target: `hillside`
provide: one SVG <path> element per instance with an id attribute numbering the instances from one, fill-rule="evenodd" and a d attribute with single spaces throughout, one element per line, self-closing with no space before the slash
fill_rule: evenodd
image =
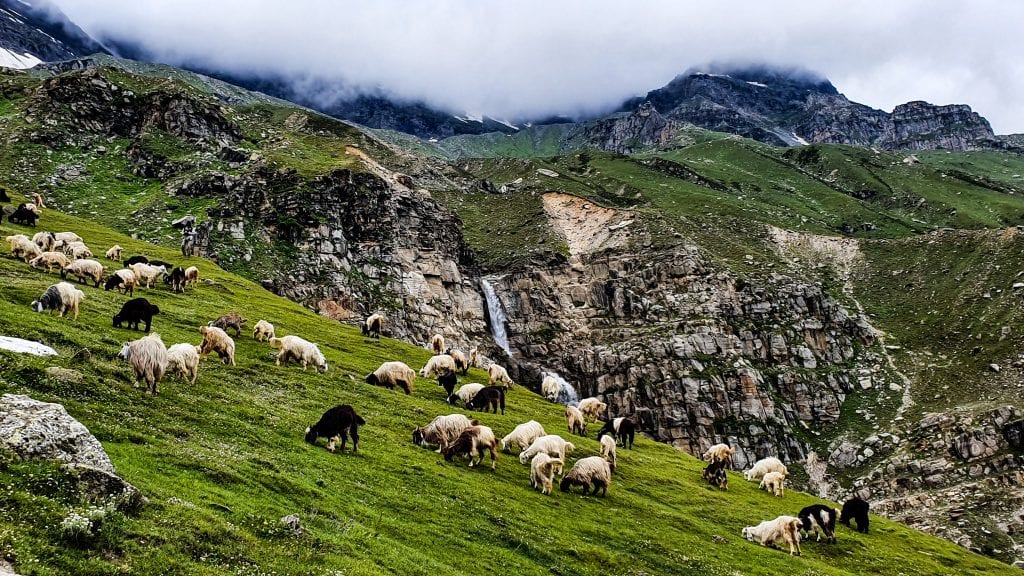
<path id="1" fill-rule="evenodd" d="M 620 469 L 607 499 L 556 494 L 548 498 L 529 490 L 527 469 L 505 454 L 494 473 L 449 463 L 409 442 L 410 428 L 448 410 L 434 382 L 418 379 L 413 397 L 363 384 L 359 378 L 382 361 L 400 358 L 418 368 L 429 352 L 394 340 L 367 341 L 355 330 L 315 315 L 203 260 L 188 259 L 111 231 L 91 221 L 47 210 L 41 227 L 77 231 L 96 247 L 119 242 L 127 251 L 200 266 L 204 277 L 216 281 L 175 296 L 163 286 L 141 292 L 162 308 L 153 328 L 168 342 L 198 342 L 196 325 L 229 310 L 274 321 L 280 333 L 296 333 L 318 341 L 332 368 L 326 375 L 273 366 L 271 349 L 245 335 L 238 339 L 238 367 L 228 368 L 211 359 L 203 362 L 196 386 L 168 380 L 156 398 L 132 387 L 128 368 L 114 357 L 122 342 L 138 334 L 111 327 L 108 319 L 125 297 L 89 287 L 82 315 L 76 322 L 29 312 L 27 304 L 56 278 L 4 256 L 0 263 L 7 285 L 0 302 L 0 333 L 44 341 L 61 353 L 51 360 L 0 352 L 0 391 L 62 403 L 102 441 L 120 474 L 150 499 L 137 515 L 110 514 L 95 541 L 63 542 L 55 526 L 70 511 L 83 507 L 52 465 L 4 459 L 1 471 L 0 551 L 23 574 L 313 574 L 542 573 L 769 574 L 795 570 L 824 574 L 868 573 L 965 574 L 1002 573 L 1005 566 L 883 519 L 874 519 L 869 536 L 841 528 L 837 546 L 806 544 L 803 559 L 742 542 L 738 532 L 747 522 L 797 510 L 816 499 L 793 492 L 775 499 L 734 475 L 728 493 L 710 489 L 700 479 L 701 464 L 685 454 L 646 439 L 620 454 Z M 303 443 L 301 433 L 327 406 L 351 402 L 366 419 L 360 454 L 335 454 Z M 502 435 L 519 422 L 534 417 L 550 431 L 563 429 L 561 410 L 519 386 L 511 391 L 507 415 L 478 415 Z M 298 513 L 306 533 L 296 538 L 278 524 L 278 517 Z M 596 441 L 576 438 L 576 457 L 597 453 Z M 44 370 L 55 365 L 72 371 L 57 379 Z M 31 230 L 3 224 L 3 235 Z M 484 377 L 475 369 L 463 382 Z"/>

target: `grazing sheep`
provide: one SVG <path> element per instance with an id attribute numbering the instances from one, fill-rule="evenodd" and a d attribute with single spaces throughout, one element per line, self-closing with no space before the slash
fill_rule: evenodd
<path id="1" fill-rule="evenodd" d="M 41 196 L 37 191 L 32 193 L 33 198 L 33 202 L 40 213 L 41 213 L 42 209 L 45 209 L 46 207 Z"/>
<path id="2" fill-rule="evenodd" d="M 850 520 L 856 521 L 858 532 L 867 534 L 869 530 L 869 511 L 870 507 L 869 503 L 862 499 L 857 497 L 853 497 L 844 503 L 839 519 L 845 526 L 850 527 Z"/>
<path id="3" fill-rule="evenodd" d="M 703 478 L 712 485 L 724 490 L 728 490 L 727 462 L 723 460 L 717 460 L 710 463 L 704 470 L 702 474 Z"/>
<path id="4" fill-rule="evenodd" d="M 605 424 L 598 433 L 597 439 L 600 440 L 605 433 L 614 436 L 617 440 L 621 440 L 623 447 L 631 449 L 635 438 L 635 425 L 633 421 L 627 418 L 619 417 L 621 418 L 615 418 Z"/>
<path id="5" fill-rule="evenodd" d="M 541 395 L 551 402 L 556 402 L 562 390 L 562 386 L 560 382 L 552 376 L 546 375 L 543 379 L 541 385 Z"/>
<path id="6" fill-rule="evenodd" d="M 825 535 L 827 543 L 836 543 L 835 532 L 835 527 L 836 521 L 840 514 L 839 510 L 820 504 L 816 504 L 802 509 L 798 515 L 802 522 L 802 529 L 808 536 L 813 532 L 817 536 L 815 541 L 820 542 L 822 534 Z"/>
<path id="7" fill-rule="evenodd" d="M 445 353 L 452 358 L 455 364 L 457 370 L 461 371 L 463 375 L 467 374 L 469 367 L 469 363 L 467 357 L 462 351 L 455 349 L 447 349 L 449 350 Z"/>
<path id="8" fill-rule="evenodd" d="M 761 478 L 766 474 L 770 472 L 779 472 L 788 477 L 788 471 L 786 467 L 778 458 L 769 457 L 757 461 L 752 468 L 744 472 L 744 478 L 748 481 L 757 480 Z"/>
<path id="9" fill-rule="evenodd" d="M 129 361 L 136 375 L 136 382 L 145 380 L 148 392 L 154 395 L 158 393 L 157 383 L 162 379 L 168 363 L 168 355 L 167 350 L 159 334 L 154 333 L 140 339 L 124 344 L 118 356 Z"/>
<path id="10" fill-rule="evenodd" d="M 365 320 L 362 329 L 362 335 L 375 338 L 379 340 L 382 329 L 383 328 L 384 316 L 375 312 Z"/>
<path id="11" fill-rule="evenodd" d="M 49 286 L 41 297 L 31 303 L 30 307 L 39 314 L 45 310 L 58 311 L 58 317 L 62 317 L 69 312 L 73 314 L 73 318 L 77 320 L 80 305 L 86 294 L 67 282 L 61 282 L 56 284 Z"/>
<path id="12" fill-rule="evenodd" d="M 46 231 L 41 231 L 32 236 L 32 240 L 42 251 L 46 252 L 55 250 L 56 240 L 54 233 Z"/>
<path id="13" fill-rule="evenodd" d="M 80 247 L 85 246 L 84 242 L 78 241 L 73 241 L 57 240 L 55 243 L 55 250 L 59 250 L 69 256 L 72 256 L 73 252 L 76 247 Z"/>
<path id="14" fill-rule="evenodd" d="M 573 434 L 586 435 L 587 422 L 584 416 L 577 407 L 568 404 L 565 409 L 565 415 L 567 422 L 568 431 Z"/>
<path id="15" fill-rule="evenodd" d="M 476 383 L 462 385 L 455 394 L 449 396 L 447 399 L 448 404 L 455 405 L 458 400 L 462 400 L 467 405 L 471 402 L 475 395 L 481 391 L 484 387 L 482 384 Z"/>
<path id="16" fill-rule="evenodd" d="M 73 232 L 64 231 L 54 234 L 55 242 L 67 244 L 78 242 L 84 242 L 84 239 L 79 235 Z"/>
<path id="17" fill-rule="evenodd" d="M 459 436 L 467 428 L 478 425 L 478 420 L 472 420 L 461 414 L 450 414 L 443 416 L 437 416 L 426 426 L 415 428 L 413 432 L 413 443 L 425 447 L 432 445 L 438 445 L 437 453 L 439 453 Z"/>
<path id="18" fill-rule="evenodd" d="M 784 496 L 784 484 L 786 476 L 780 472 L 770 472 L 764 475 L 759 485 L 759 489 L 764 489 L 775 496 L 780 497 Z"/>
<path id="19" fill-rule="evenodd" d="M 70 246 L 70 256 L 74 259 L 78 259 L 93 258 L 94 256 L 90 249 L 86 245 L 79 243 L 77 243 Z"/>
<path id="20" fill-rule="evenodd" d="M 468 350 L 469 358 L 469 362 L 471 366 L 475 367 L 479 367 L 478 349 L 475 345 Z"/>
<path id="21" fill-rule="evenodd" d="M 454 371 L 446 370 L 442 374 L 438 376 L 438 382 L 439 386 L 442 386 L 445 391 L 445 395 L 446 401 L 453 395 L 455 387 L 457 384 L 457 376 Z"/>
<path id="22" fill-rule="evenodd" d="M 397 386 L 401 388 L 407 395 L 411 395 L 413 384 L 415 380 L 416 374 L 409 366 L 402 362 L 396 361 L 384 362 L 377 370 L 365 377 L 365 382 L 375 386 L 383 386 L 389 389 L 393 389 Z"/>
<path id="23" fill-rule="evenodd" d="M 221 316 L 215 320 L 208 323 L 208 326 L 219 328 L 226 332 L 229 329 L 234 329 L 236 332 L 236 337 L 239 336 L 243 325 L 248 321 L 236 312 L 231 312 Z"/>
<path id="24" fill-rule="evenodd" d="M 438 355 L 442 354 L 445 349 L 445 344 L 444 337 L 440 334 L 436 334 L 432 336 L 430 343 L 430 349 L 433 350 L 434 354 Z"/>
<path id="25" fill-rule="evenodd" d="M 175 268 L 174 264 L 160 260 L 151 259 L 148 263 L 152 266 L 162 267 L 168 270 Z"/>
<path id="26" fill-rule="evenodd" d="M 731 469 L 733 462 L 733 455 L 735 452 L 735 448 L 731 448 L 726 444 L 720 443 L 712 446 L 702 455 L 702 459 L 709 462 L 713 462 L 724 461 L 728 463 Z"/>
<path id="27" fill-rule="evenodd" d="M 147 288 L 151 288 L 166 272 L 166 268 L 162 266 L 154 266 L 140 262 L 127 266 L 132 270 L 136 277 L 139 286 L 144 284 Z"/>
<path id="28" fill-rule="evenodd" d="M 18 207 L 19 209 L 23 208 L 39 216 L 41 215 L 41 211 L 37 205 L 33 202 L 29 202 L 25 203 L 21 203 Z"/>
<path id="29" fill-rule="evenodd" d="M 585 417 L 595 422 L 602 419 L 601 417 L 606 411 L 608 407 L 607 404 L 594 397 L 588 397 L 580 401 L 578 407 Z"/>
<path id="30" fill-rule="evenodd" d="M 148 264 L 150 260 L 146 257 L 141 255 L 136 255 L 127 259 L 123 263 L 125 267 L 130 267 L 135 264 L 141 263 L 144 264 Z"/>
<path id="31" fill-rule="evenodd" d="M 780 516 L 772 520 L 766 520 L 755 526 L 749 526 L 742 528 L 741 535 L 747 540 L 772 548 L 778 548 L 782 545 L 789 545 L 790 555 L 801 556 L 799 531 L 802 521 L 798 518 L 790 516 Z"/>
<path id="32" fill-rule="evenodd" d="M 67 279 L 69 275 L 74 276 L 82 283 L 88 283 L 89 280 L 93 281 L 94 287 L 98 288 L 103 274 L 104 269 L 102 264 L 95 260 L 87 259 L 81 259 L 71 262 L 61 270 L 61 275 L 62 279 Z"/>
<path id="33" fill-rule="evenodd" d="M 561 492 L 570 492 L 572 486 L 582 486 L 584 495 L 590 494 L 595 496 L 600 489 L 602 497 L 606 496 L 607 490 L 611 483 L 611 468 L 609 463 L 600 456 L 591 456 L 577 461 L 569 472 L 563 476 L 560 485 Z"/>
<path id="34" fill-rule="evenodd" d="M 300 362 L 305 372 L 307 365 L 312 364 L 319 373 L 325 373 L 328 369 L 328 365 L 324 356 L 319 349 L 317 345 L 294 335 L 289 335 L 281 338 L 271 337 L 269 343 L 271 348 L 280 349 L 275 364 L 281 366 L 282 360 L 286 366 L 291 359 Z"/>
<path id="35" fill-rule="evenodd" d="M 23 234 L 16 234 L 5 237 L 5 241 L 7 241 L 10 245 L 11 251 L 14 252 L 15 248 L 23 241 L 29 241 L 29 237 Z"/>
<path id="36" fill-rule="evenodd" d="M 547 453 L 537 453 L 531 461 L 531 476 L 530 474 L 531 487 L 535 488 L 541 488 L 542 494 L 548 495 L 552 494 L 553 480 L 556 473 L 561 474 L 564 464 L 562 460 L 550 457 Z"/>
<path id="37" fill-rule="evenodd" d="M 257 341 L 268 341 L 275 336 L 275 328 L 273 324 L 261 319 L 255 325 L 253 331 L 253 338 Z"/>
<path id="38" fill-rule="evenodd" d="M 116 289 L 123 294 L 133 295 L 135 286 L 137 285 L 137 280 L 133 271 L 129 269 L 121 269 L 114 272 L 106 281 L 104 287 L 106 291 L 117 288 Z"/>
<path id="39" fill-rule="evenodd" d="M 194 385 L 198 374 L 198 367 L 200 360 L 199 354 L 195 345 L 187 343 L 179 343 L 171 346 L 167 351 L 168 362 L 166 371 L 170 374 L 180 374 L 182 378 Z"/>
<path id="40" fill-rule="evenodd" d="M 527 448 L 538 438 L 546 435 L 543 426 L 535 420 L 531 420 L 515 427 L 512 432 L 501 439 L 501 450 L 505 451 L 511 446 L 516 446 L 521 451 Z"/>
<path id="41" fill-rule="evenodd" d="M 10 244 L 12 256 L 23 259 L 26 263 L 42 255 L 41 249 L 25 235 L 20 235 L 8 236 L 6 239 Z"/>
<path id="42" fill-rule="evenodd" d="M 121 260 L 123 248 L 116 244 L 105 252 L 105 257 L 110 260 L 117 262 Z"/>
<path id="43" fill-rule="evenodd" d="M 113 327 L 120 328 L 122 323 L 126 323 L 128 328 L 138 330 L 140 322 L 145 322 L 145 332 L 149 332 L 151 327 L 152 316 L 159 314 L 159 308 L 144 298 L 138 298 L 127 301 L 123 304 L 119 312 L 113 316 Z"/>
<path id="44" fill-rule="evenodd" d="M 335 452 L 335 444 L 339 437 L 341 441 L 341 450 L 344 451 L 349 433 L 351 434 L 353 443 L 353 453 L 357 453 L 359 440 L 358 427 L 367 424 L 365 420 L 357 414 L 351 405 L 346 404 L 336 406 L 326 411 L 317 423 L 305 429 L 305 441 L 314 445 L 319 437 L 330 438 L 327 447 L 330 452 Z"/>
<path id="45" fill-rule="evenodd" d="M 8 217 L 8 221 L 13 224 L 28 225 L 34 227 L 39 217 L 37 213 L 32 210 L 28 209 L 25 205 L 21 205 Z"/>
<path id="46" fill-rule="evenodd" d="M 560 436 L 548 434 L 538 438 L 525 450 L 519 454 L 519 459 L 522 464 L 526 464 L 535 455 L 542 452 L 561 459 L 564 461 L 567 452 L 571 452 L 576 448 L 573 444 L 564 440 Z"/>
<path id="47" fill-rule="evenodd" d="M 235 344 L 232 338 L 221 328 L 208 326 L 202 326 L 198 329 L 203 336 L 203 340 L 200 349 L 200 354 L 204 358 L 211 352 L 216 352 L 225 365 L 235 366 Z"/>
<path id="48" fill-rule="evenodd" d="M 600 438 L 601 450 L 601 456 L 609 462 L 611 471 L 614 472 L 617 464 L 616 441 L 610 436 L 604 436 Z"/>
<path id="49" fill-rule="evenodd" d="M 500 407 L 502 416 L 505 412 L 505 388 L 498 386 L 496 387 L 486 387 L 479 391 L 470 401 L 466 403 L 467 409 L 486 412 L 490 408 L 495 415 Z"/>
<path id="50" fill-rule="evenodd" d="M 492 470 L 496 469 L 497 451 L 497 441 L 491 428 L 483 425 L 474 425 L 465 429 L 454 441 L 441 450 L 446 461 L 450 461 L 456 456 L 466 456 L 469 460 L 469 467 L 474 467 L 474 457 L 479 456 L 476 465 L 482 464 L 485 456 L 485 450 L 489 452 L 492 462 Z"/>
<path id="51" fill-rule="evenodd" d="M 52 272 L 54 268 L 61 270 L 66 266 L 72 262 L 62 253 L 54 251 L 48 251 L 33 259 L 28 264 L 34 268 L 41 269 L 45 268 L 46 272 Z"/>
<path id="52" fill-rule="evenodd" d="M 439 354 L 431 357 L 420 372 L 420 377 L 428 377 L 435 374 L 439 375 L 446 370 L 456 371 L 455 363 L 451 356 L 444 354 Z"/>
<path id="53" fill-rule="evenodd" d="M 498 383 L 504 383 L 505 387 L 508 388 L 514 386 L 514 382 L 508 374 L 505 368 L 497 364 L 492 364 L 487 368 L 489 379 L 488 385 L 492 386 Z"/>
<path id="54" fill-rule="evenodd" d="M 200 276 L 199 269 L 195 266 L 190 266 L 185 269 L 185 277 L 186 285 L 190 285 L 194 286 L 198 283 Z"/>
<path id="55" fill-rule="evenodd" d="M 183 293 L 185 286 L 185 274 L 184 269 L 180 267 L 175 267 L 168 273 L 164 274 L 163 279 L 165 283 L 171 285 L 172 292 L 179 293 Z"/>

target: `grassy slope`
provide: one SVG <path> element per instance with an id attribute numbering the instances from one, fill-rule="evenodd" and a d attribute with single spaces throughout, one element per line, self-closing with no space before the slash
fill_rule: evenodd
<path id="1" fill-rule="evenodd" d="M 796 511 L 815 500 L 795 492 L 777 500 L 735 476 L 727 494 L 702 485 L 699 462 L 669 447 L 641 439 L 633 451 L 622 451 L 619 473 L 606 500 L 560 494 L 547 498 L 529 490 L 527 469 L 506 454 L 495 472 L 468 469 L 410 444 L 410 428 L 448 411 L 434 382 L 419 380 L 413 398 L 365 385 L 357 377 L 386 359 L 403 359 L 417 368 L 429 353 L 393 340 L 367 341 L 352 328 L 335 324 L 202 261 L 192 261 L 227 290 L 205 285 L 177 296 L 162 288 L 142 293 L 162 307 L 154 326 L 167 342 L 198 342 L 196 325 L 229 309 L 275 322 L 279 333 L 297 333 L 320 343 L 332 367 L 326 376 L 273 366 L 271 349 L 244 336 L 238 340 L 238 368 L 227 368 L 211 359 L 203 363 L 196 386 L 165 380 L 160 396 L 150 398 L 131 386 L 128 367 L 113 358 L 121 342 L 137 334 L 110 327 L 109 317 L 125 298 L 90 287 L 78 322 L 30 313 L 26 305 L 55 279 L 4 256 L 0 263 L 6 286 L 0 301 L 0 333 L 42 340 L 57 348 L 61 356 L 52 360 L 0 353 L 0 390 L 62 403 L 100 438 L 121 474 L 149 495 L 150 503 L 138 516 L 111 521 L 97 544 L 61 543 L 54 527 L 76 502 L 69 499 L 52 467 L 23 463 L 0 464 L 0 550 L 26 574 L 433 574 L 437 573 L 596 574 L 763 574 L 798 571 L 804 574 L 942 574 L 1001 573 L 1007 567 L 880 518 L 867 537 L 841 528 L 838 546 L 805 545 L 805 557 L 797 559 L 741 541 L 738 530 L 748 522 Z M 300 431 L 330 405 L 351 402 L 367 420 L 360 455 L 338 455 L 303 444 Z M 514 389 L 507 415 L 480 415 L 500 436 L 525 419 L 536 418 L 550 431 L 562 431 L 561 411 L 521 388 Z M 42 221 L 47 228 L 77 230 L 96 248 L 118 242 L 128 250 L 179 261 L 174 253 L 139 243 L 87 221 L 49 211 Z M 307 531 L 302 537 L 287 536 L 276 524 L 278 517 L 298 512 Z M 56 381 L 42 371 L 53 364 L 82 372 L 80 385 Z M 576 438 L 576 457 L 598 453 L 596 441 Z M 4 225 L 0 232 L 29 231 Z M 483 378 L 475 369 L 465 381 Z M 169 502 L 173 496 L 194 506 Z"/>

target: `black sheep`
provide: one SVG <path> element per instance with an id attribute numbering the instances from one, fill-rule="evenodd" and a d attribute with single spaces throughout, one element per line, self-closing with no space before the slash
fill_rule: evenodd
<path id="1" fill-rule="evenodd" d="M 164 261 L 158 260 L 149 260 L 148 264 L 152 266 L 164 266 L 168 270 L 174 269 L 174 265 Z"/>
<path id="2" fill-rule="evenodd" d="M 33 226 L 34 227 L 39 216 L 33 211 L 26 208 L 23 204 L 16 209 L 8 218 L 10 223 Z"/>
<path id="3" fill-rule="evenodd" d="M 840 516 L 839 521 L 850 528 L 850 521 L 855 519 L 857 526 L 857 531 L 863 533 L 868 533 L 869 525 L 869 503 L 857 497 L 853 497 L 844 503 Z"/>
<path id="4" fill-rule="evenodd" d="M 486 412 L 488 408 L 492 409 L 493 413 L 497 413 L 499 407 L 503 416 L 505 412 L 505 390 L 503 386 L 489 386 L 480 390 L 467 404 L 467 409 Z"/>
<path id="5" fill-rule="evenodd" d="M 728 482 L 727 469 L 728 461 L 722 460 L 717 460 L 710 463 L 704 470 L 702 475 L 704 479 L 712 485 L 724 490 L 728 490 Z"/>
<path id="6" fill-rule="evenodd" d="M 609 434 L 622 443 L 623 447 L 631 449 L 633 443 L 635 438 L 635 425 L 631 419 L 619 417 L 605 423 L 597 435 L 598 441 L 605 434 Z"/>
<path id="7" fill-rule="evenodd" d="M 357 452 L 359 439 L 358 430 L 358 425 L 365 425 L 365 420 L 356 413 L 351 405 L 344 404 L 334 407 L 325 412 L 317 423 L 305 430 L 305 441 L 314 445 L 319 437 L 329 438 L 328 448 L 331 452 L 335 452 L 335 443 L 340 436 L 341 442 L 341 449 L 344 450 L 347 442 L 348 434 L 351 433 L 353 444 L 353 453 Z"/>
<path id="8" fill-rule="evenodd" d="M 184 269 L 179 266 L 174 268 L 171 272 L 165 273 L 163 278 L 165 283 L 170 284 L 171 288 L 173 292 L 184 292 L 185 281 L 186 281 Z"/>
<path id="9" fill-rule="evenodd" d="M 0 187 L 0 202 L 11 202 L 11 200 L 7 193 L 6 189 L 2 187 Z"/>
<path id="10" fill-rule="evenodd" d="M 801 509 L 798 515 L 802 522 L 802 530 L 809 536 L 812 530 L 817 533 L 817 541 L 820 541 L 821 533 L 824 533 L 827 543 L 836 543 L 835 532 L 835 526 L 838 514 L 838 511 L 828 506 L 820 504 L 817 504 Z"/>
<path id="11" fill-rule="evenodd" d="M 138 330 L 140 322 L 145 322 L 145 332 L 149 333 L 151 326 L 151 321 L 153 316 L 159 314 L 159 308 L 155 305 L 150 304 L 145 298 L 139 298 L 126 301 L 120 311 L 113 316 L 113 326 L 120 329 L 122 322 L 126 323 L 128 328 Z"/>
<path id="12" fill-rule="evenodd" d="M 126 259 L 123 263 L 126 268 L 134 264 L 139 263 L 143 263 L 148 264 L 150 260 L 146 257 L 141 255 L 136 255 Z"/>
<path id="13" fill-rule="evenodd" d="M 457 383 L 457 375 L 452 371 L 446 369 L 438 378 L 438 384 L 443 387 L 446 393 L 446 399 L 452 404 L 451 399 L 454 394 L 454 390 Z"/>

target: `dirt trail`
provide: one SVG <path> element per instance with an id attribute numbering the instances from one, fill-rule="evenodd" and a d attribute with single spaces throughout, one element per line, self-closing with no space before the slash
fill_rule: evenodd
<path id="1" fill-rule="evenodd" d="M 583 255 L 607 248 L 625 245 L 630 238 L 630 225 L 633 221 L 630 213 L 600 206 L 573 195 L 554 192 L 550 192 L 543 195 L 542 199 L 545 212 L 558 232 L 565 238 L 572 255 Z"/>

